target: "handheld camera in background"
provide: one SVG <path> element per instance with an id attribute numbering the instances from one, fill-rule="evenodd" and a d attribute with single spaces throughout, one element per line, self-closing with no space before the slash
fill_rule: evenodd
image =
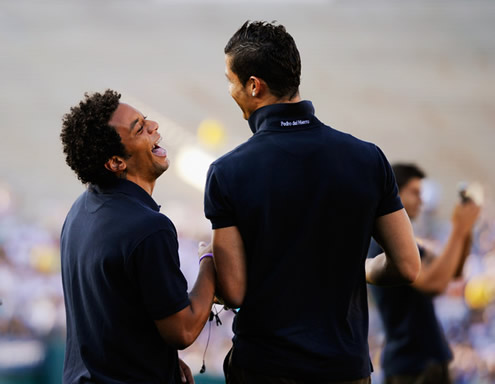
<path id="1" fill-rule="evenodd" d="M 458 186 L 458 191 L 462 202 L 472 201 L 479 206 L 483 205 L 484 199 L 484 193 L 482 185 L 478 182 L 466 183 L 468 182 L 461 182 Z"/>

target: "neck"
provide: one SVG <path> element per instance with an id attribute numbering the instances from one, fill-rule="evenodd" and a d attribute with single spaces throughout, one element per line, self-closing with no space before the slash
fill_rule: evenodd
<path id="1" fill-rule="evenodd" d="M 127 175 L 126 179 L 138 185 L 143 189 L 151 196 L 153 196 L 152 195 L 156 180 L 155 180 L 151 182 L 137 176 Z"/>
<path id="2" fill-rule="evenodd" d="M 270 94 L 266 95 L 264 98 L 260 99 L 256 106 L 256 107 L 253 112 L 262 107 L 275 104 L 286 103 L 297 103 L 301 101 L 301 98 L 298 92 L 294 97 L 290 98 L 286 97 L 279 98 L 274 95 Z"/>
<path id="3" fill-rule="evenodd" d="M 283 103 L 296 103 L 301 101 L 301 99 L 299 93 L 294 96 L 294 97 L 290 98 L 286 97 L 279 98 L 275 96 L 270 94 L 265 97 L 265 98 L 261 100 L 260 104 L 263 104 L 258 107 L 259 108 L 260 108 L 267 105 Z"/>

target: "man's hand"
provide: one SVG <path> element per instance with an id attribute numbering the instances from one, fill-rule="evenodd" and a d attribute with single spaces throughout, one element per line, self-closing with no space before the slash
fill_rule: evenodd
<path id="1" fill-rule="evenodd" d="M 212 243 L 208 243 L 208 245 L 206 242 L 200 241 L 198 247 L 198 255 L 199 259 L 202 255 L 209 253 L 213 253 L 213 250 Z"/>
<path id="2" fill-rule="evenodd" d="M 453 278 L 461 276 L 463 267 L 471 247 L 471 232 L 475 222 L 480 212 L 480 206 L 476 205 L 473 201 L 469 200 L 457 204 L 454 208 L 452 216 L 452 230 L 442 253 L 429 264 L 424 264 L 419 277 L 413 286 L 425 294 L 434 295 L 442 294 L 446 289 L 449 283 Z"/>
<path id="3" fill-rule="evenodd" d="M 181 359 L 179 359 L 179 363 L 181 379 L 182 383 L 194 384 L 195 383 L 191 370 L 187 364 Z"/>
<path id="4" fill-rule="evenodd" d="M 480 207 L 470 200 L 463 202 L 456 205 L 453 211 L 452 218 L 453 231 L 457 234 L 464 237 L 469 235 L 477 219 L 480 212 Z"/>
<path id="5" fill-rule="evenodd" d="M 463 267 L 467 258 L 470 253 L 472 244 L 472 229 L 480 212 L 480 206 L 473 202 L 472 200 L 468 199 L 456 205 L 454 209 L 452 217 L 453 233 L 455 236 L 459 236 L 464 239 L 464 243 L 460 259 L 455 273 L 453 277 L 457 278 L 462 276 Z"/>

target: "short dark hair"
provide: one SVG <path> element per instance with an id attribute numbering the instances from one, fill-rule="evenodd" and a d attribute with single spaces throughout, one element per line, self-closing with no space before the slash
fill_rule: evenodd
<path id="1" fill-rule="evenodd" d="M 422 179 L 426 177 L 426 175 L 423 170 L 420 169 L 417 165 L 410 163 L 394 163 L 392 167 L 396 180 L 399 189 L 400 189 L 409 182 L 412 178 L 418 178 Z"/>
<path id="2" fill-rule="evenodd" d="M 71 108 L 69 113 L 65 114 L 62 121 L 62 129 L 60 137 L 62 142 L 67 164 L 73 169 L 82 183 L 103 186 L 111 184 L 116 180 L 115 174 L 106 169 L 104 165 L 113 155 L 128 158 L 125 148 L 117 131 L 108 123 L 118 106 L 121 94 L 109 89 L 102 94 L 96 93 L 91 94 L 85 93 L 85 98 L 78 105 Z"/>
<path id="3" fill-rule="evenodd" d="M 252 22 L 248 20 L 243 25 L 230 39 L 223 51 L 232 58 L 230 70 L 238 76 L 242 85 L 246 85 L 250 76 L 255 76 L 264 80 L 270 89 L 271 93 L 280 98 L 287 97 L 291 99 L 297 95 L 300 83 L 301 67 L 301 62 L 299 53 L 294 40 L 282 25 L 260 21 Z"/>

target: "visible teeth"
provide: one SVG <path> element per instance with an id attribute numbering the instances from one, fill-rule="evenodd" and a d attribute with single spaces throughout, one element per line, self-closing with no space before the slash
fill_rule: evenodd
<path id="1" fill-rule="evenodd" d="M 161 135 L 156 142 L 154 144 L 152 148 L 153 151 L 155 149 L 160 146 L 157 145 L 161 142 L 162 138 Z"/>

